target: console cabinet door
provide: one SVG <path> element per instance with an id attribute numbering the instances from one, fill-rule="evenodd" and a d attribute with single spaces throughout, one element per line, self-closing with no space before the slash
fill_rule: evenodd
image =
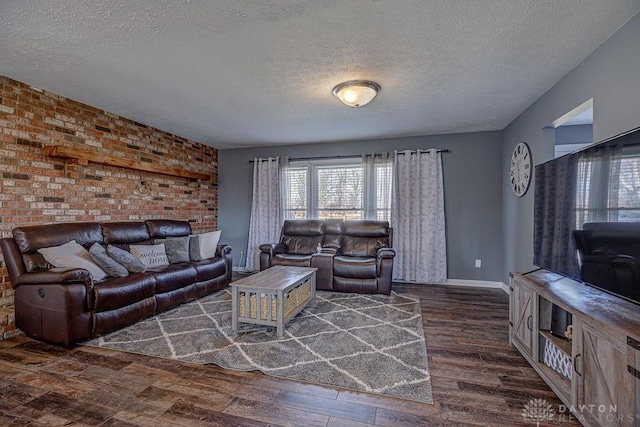
<path id="1" fill-rule="evenodd" d="M 512 340 L 516 342 L 530 357 L 533 357 L 534 323 L 535 325 L 534 312 L 534 299 L 535 293 L 529 288 L 513 280 L 511 288 L 511 314 Z"/>
<path id="2" fill-rule="evenodd" d="M 585 417 L 585 425 L 598 426 L 635 426 L 640 424 L 640 418 L 636 422 L 637 412 L 635 398 L 639 380 L 635 376 L 628 372 L 628 366 L 634 366 L 635 362 L 632 349 L 625 343 L 586 323 L 579 321 L 574 326 L 574 336 L 578 335 L 577 349 L 574 358 L 574 380 L 576 384 L 575 406 Z"/>

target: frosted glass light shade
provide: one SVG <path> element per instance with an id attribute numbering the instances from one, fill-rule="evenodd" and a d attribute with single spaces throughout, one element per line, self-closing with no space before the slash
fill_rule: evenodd
<path id="1" fill-rule="evenodd" d="M 365 80 L 355 80 L 341 83 L 334 87 L 333 94 L 342 102 L 346 105 L 352 107 L 357 108 L 365 105 L 372 101 L 381 89 L 380 85 L 374 82 Z"/>

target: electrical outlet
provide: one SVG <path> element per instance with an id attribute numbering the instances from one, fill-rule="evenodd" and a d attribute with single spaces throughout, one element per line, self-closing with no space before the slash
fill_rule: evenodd
<path id="1" fill-rule="evenodd" d="M 477 268 L 481 268 L 481 259 L 476 259 L 475 262 L 475 267 Z"/>

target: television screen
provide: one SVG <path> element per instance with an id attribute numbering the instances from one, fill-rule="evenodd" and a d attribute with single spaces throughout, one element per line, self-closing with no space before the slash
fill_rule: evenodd
<path id="1" fill-rule="evenodd" d="M 545 163 L 535 166 L 534 221 L 534 265 L 586 283 L 640 304 L 640 128 Z"/>

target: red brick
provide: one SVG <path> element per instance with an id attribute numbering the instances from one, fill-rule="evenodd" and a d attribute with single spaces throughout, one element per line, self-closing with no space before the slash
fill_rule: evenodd
<path id="1" fill-rule="evenodd" d="M 153 128 L 47 91 L 38 91 L 23 83 L 0 76 L 0 97 L 5 105 L 14 109 L 13 113 L 0 111 L 0 170 L 29 176 L 27 180 L 17 179 L 4 179 L 14 185 L 4 187 L 0 200 L 0 236 L 10 236 L 10 230 L 18 226 L 51 223 L 58 219 L 81 221 L 99 221 L 107 217 L 111 221 L 128 221 L 136 219 L 161 218 L 192 220 L 193 231 L 197 233 L 213 230 L 217 227 L 217 149 Z M 68 165 L 65 177 L 63 160 L 44 156 L 43 146 L 57 144 L 128 157 L 144 157 L 150 159 L 153 164 L 207 173 L 212 176 L 212 181 L 202 184 L 185 179 L 90 163 L 88 166 Z M 0 316 L 0 337 L 18 333 L 7 310 L 11 313 L 13 293 L 6 268 L 0 268 L 0 298 L 12 300 L 0 306 L 5 315 Z M 152 190 L 143 196 L 136 191 L 139 181 L 146 181 Z M 60 197 L 64 202 L 42 203 L 45 197 Z M 96 125 L 111 129 L 111 133 L 96 129 Z M 100 193 L 111 194 L 109 198 L 97 197 Z M 101 180 L 84 178 L 87 176 L 100 176 Z M 152 200 L 156 196 L 161 196 L 163 200 Z M 100 191 L 86 190 L 87 186 L 93 188 Z M 0 254 L 0 267 L 4 265 Z"/>

